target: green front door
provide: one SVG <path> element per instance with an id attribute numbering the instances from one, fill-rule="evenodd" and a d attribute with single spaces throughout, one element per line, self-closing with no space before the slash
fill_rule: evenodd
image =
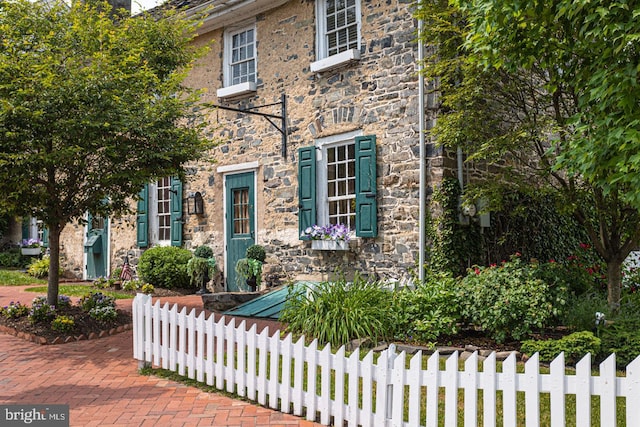
<path id="1" fill-rule="evenodd" d="M 108 222 L 106 218 L 89 214 L 88 217 L 86 241 L 84 245 L 84 250 L 86 254 L 86 275 L 87 279 L 92 280 L 101 277 L 106 277 L 107 273 L 108 245 Z"/>
<path id="2" fill-rule="evenodd" d="M 245 257 L 246 249 L 255 242 L 255 232 L 254 171 L 225 176 L 226 198 L 225 214 L 226 222 L 226 262 L 225 271 L 227 291 L 233 291 L 246 290 L 246 285 L 239 287 L 236 280 L 235 265 L 237 260 Z"/>

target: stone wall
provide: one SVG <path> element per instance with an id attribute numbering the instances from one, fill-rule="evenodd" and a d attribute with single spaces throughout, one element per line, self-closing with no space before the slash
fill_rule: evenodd
<path id="1" fill-rule="evenodd" d="M 219 167 L 254 162 L 258 162 L 256 196 L 256 242 L 267 249 L 264 282 L 273 285 L 301 279 L 326 280 L 338 267 L 347 272 L 398 278 L 406 275 L 418 259 L 419 225 L 419 129 L 416 23 L 411 14 L 413 1 L 362 1 L 361 60 L 336 70 L 319 74 L 310 72 L 310 63 L 315 60 L 315 8 L 313 0 L 291 1 L 256 18 L 258 82 L 256 95 L 231 102 L 216 99 L 216 90 L 222 86 L 222 61 L 223 29 L 218 29 L 202 35 L 194 41 L 199 45 L 210 44 L 210 50 L 188 77 L 188 85 L 205 90 L 204 101 L 241 109 L 279 102 L 282 93 L 287 95 L 288 144 L 286 157 L 281 157 L 282 139 L 280 132 L 262 117 L 221 110 L 211 111 L 208 116 L 211 127 L 209 137 L 220 141 L 207 162 L 189 165 L 184 197 L 192 192 L 201 191 L 205 203 L 203 215 L 187 215 L 185 205 L 184 246 L 189 249 L 205 243 L 212 247 L 219 265 L 224 266 L 223 174 L 218 172 Z M 347 252 L 323 252 L 312 250 L 309 243 L 298 239 L 298 213 L 297 149 L 315 143 L 313 139 L 360 129 L 364 135 L 375 134 L 377 139 L 378 209 L 378 238 L 355 239 Z M 121 266 L 124 255 L 137 256 L 135 245 L 135 215 L 111 221 L 111 268 Z M 441 150 L 430 144 L 428 148 L 428 172 L 429 188 L 437 184 L 454 163 L 444 158 Z M 275 105 L 259 111 L 280 115 L 280 105 Z M 435 110 L 436 99 L 430 97 L 431 110 Z"/>

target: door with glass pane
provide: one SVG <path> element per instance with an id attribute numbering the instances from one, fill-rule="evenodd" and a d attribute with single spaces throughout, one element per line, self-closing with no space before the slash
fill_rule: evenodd
<path id="1" fill-rule="evenodd" d="M 254 171 L 225 176 L 225 196 L 226 204 L 225 209 L 226 231 L 226 257 L 225 274 L 227 291 L 246 290 L 246 285 L 239 286 L 236 280 L 235 265 L 238 259 L 245 257 L 246 249 L 255 242 L 255 218 Z"/>

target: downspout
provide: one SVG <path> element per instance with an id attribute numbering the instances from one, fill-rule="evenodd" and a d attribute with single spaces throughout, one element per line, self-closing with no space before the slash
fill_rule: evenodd
<path id="1" fill-rule="evenodd" d="M 418 22 L 418 58 L 419 110 L 419 141 L 420 145 L 419 150 L 420 162 L 419 181 L 420 179 L 419 196 L 419 272 L 419 277 L 420 283 L 424 283 L 425 275 L 424 267 L 426 260 L 426 189 L 427 182 L 426 171 L 425 121 L 425 85 L 423 71 L 424 53 L 424 43 L 420 38 L 423 32 L 423 26 L 424 22 L 420 19 Z"/>
<path id="2" fill-rule="evenodd" d="M 463 154 L 462 147 L 458 145 L 457 150 L 457 172 L 461 193 L 464 193 L 464 180 L 463 159 Z"/>

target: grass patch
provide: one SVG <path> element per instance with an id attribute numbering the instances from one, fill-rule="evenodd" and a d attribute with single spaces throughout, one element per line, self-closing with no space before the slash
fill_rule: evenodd
<path id="1" fill-rule="evenodd" d="M 59 285 L 59 294 L 62 295 L 77 297 L 82 297 L 90 291 L 97 291 L 101 292 L 105 295 L 113 297 L 117 299 L 132 299 L 136 296 L 129 293 L 105 290 L 98 290 L 90 285 Z M 26 291 L 37 293 L 47 293 L 47 286 L 40 286 L 27 288 L 24 290 Z"/>
<path id="2" fill-rule="evenodd" d="M 0 269 L 0 286 L 22 286 L 29 285 L 46 284 L 47 280 L 37 279 L 18 270 L 14 270 Z"/>

